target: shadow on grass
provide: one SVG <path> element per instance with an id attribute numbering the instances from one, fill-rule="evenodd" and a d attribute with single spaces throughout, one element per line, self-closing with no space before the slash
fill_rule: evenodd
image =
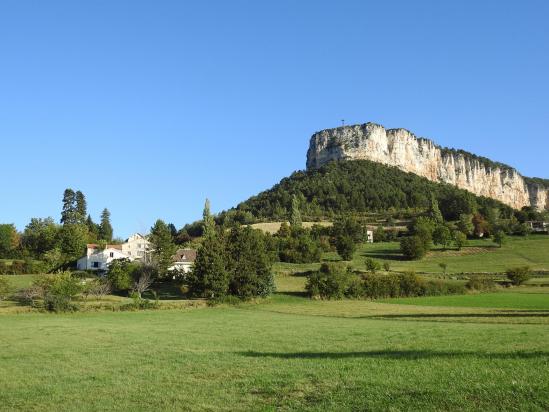
<path id="1" fill-rule="evenodd" d="M 446 358 L 473 358 L 496 359 L 528 359 L 545 358 L 549 357 L 549 352 L 538 351 L 532 352 L 527 352 L 521 351 L 505 353 L 496 353 L 452 351 L 412 350 L 380 350 L 376 351 L 342 352 L 293 352 L 287 353 L 246 351 L 248 352 L 236 352 L 237 355 L 253 358 L 305 359 L 343 359 L 366 358 L 408 359 L 412 360 L 419 359 Z"/>
<path id="2" fill-rule="evenodd" d="M 367 257 L 371 258 L 388 260 L 401 261 L 410 260 L 401 254 L 400 250 L 388 249 L 380 249 L 382 250 L 377 250 L 369 252 L 367 250 L 360 254 L 363 257 Z"/>
<path id="3" fill-rule="evenodd" d="M 439 313 L 434 313 L 424 314 L 420 313 L 416 314 L 392 314 L 372 316 L 367 316 L 386 319 L 406 319 L 429 318 L 513 318 L 536 317 L 549 317 L 549 311 L 541 310 L 533 310 L 531 311 L 521 311 L 517 313 L 516 311 L 511 312 L 481 313 L 461 313 L 457 314 Z"/>
<path id="4" fill-rule="evenodd" d="M 283 292 L 275 292 L 275 295 L 282 296 L 286 296 L 304 298 L 308 298 L 308 294 L 306 292 L 302 291 L 287 291 Z"/>

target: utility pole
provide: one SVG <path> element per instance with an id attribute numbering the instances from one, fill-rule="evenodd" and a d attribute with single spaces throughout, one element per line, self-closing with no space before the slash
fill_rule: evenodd
<path id="1" fill-rule="evenodd" d="M 341 120 L 342 124 L 342 127 L 346 126 L 345 125 L 345 119 L 343 119 Z"/>

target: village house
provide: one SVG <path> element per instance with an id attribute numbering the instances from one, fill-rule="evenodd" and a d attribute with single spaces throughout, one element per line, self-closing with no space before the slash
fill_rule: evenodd
<path id="1" fill-rule="evenodd" d="M 172 258 L 174 263 L 167 269 L 170 271 L 174 271 L 176 270 L 185 273 L 189 273 L 196 259 L 197 254 L 196 250 L 190 249 L 179 249 Z"/>
<path id="2" fill-rule="evenodd" d="M 128 238 L 125 243 L 116 245 L 107 245 L 103 248 L 97 244 L 88 244 L 86 248 L 86 255 L 77 260 L 77 270 L 107 271 L 109 265 L 113 260 L 120 259 L 128 259 L 131 261 L 139 261 L 145 263 L 150 262 L 150 244 L 146 237 L 137 233 Z"/>

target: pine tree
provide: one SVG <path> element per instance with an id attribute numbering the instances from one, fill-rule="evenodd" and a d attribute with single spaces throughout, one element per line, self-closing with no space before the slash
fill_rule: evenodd
<path id="1" fill-rule="evenodd" d="M 101 217 L 101 221 L 99 227 L 99 238 L 108 242 L 112 241 L 113 235 L 113 230 L 112 226 L 110 222 L 110 218 L 111 214 L 106 207 L 102 212 Z"/>
<path id="2" fill-rule="evenodd" d="M 68 188 L 64 191 L 63 200 L 63 205 L 60 222 L 64 225 L 67 224 L 73 224 L 77 223 L 76 216 L 76 193 L 72 189 Z"/>
<path id="3" fill-rule="evenodd" d="M 87 203 L 85 197 L 85 196 L 81 191 L 77 191 L 75 195 L 75 209 L 76 217 L 75 215 L 76 221 L 77 223 L 82 224 L 86 223 L 87 209 Z"/>
<path id="4" fill-rule="evenodd" d="M 153 257 L 158 267 L 160 276 L 166 275 L 168 269 L 172 263 L 172 257 L 175 252 L 175 247 L 170 229 L 166 223 L 162 220 L 158 219 L 153 226 L 148 240 L 149 240 L 151 244 Z"/>
<path id="5" fill-rule="evenodd" d="M 302 225 L 302 221 L 299 201 L 296 195 L 293 195 L 292 200 L 292 205 L 290 221 L 290 225 L 293 227 L 301 227 Z"/>
<path id="6" fill-rule="evenodd" d="M 225 246 L 222 238 L 213 231 L 206 236 L 202 244 L 198 250 L 193 270 L 189 276 L 189 290 L 192 295 L 203 297 L 210 299 L 219 299 L 224 297 L 228 294 L 230 277 L 226 265 L 226 261 Z"/>
<path id="7" fill-rule="evenodd" d="M 444 221 L 442 214 L 439 208 L 438 202 L 434 194 L 432 194 L 431 197 L 430 208 L 429 206 L 428 216 L 436 222 L 439 223 L 443 223 Z"/>
<path id="8" fill-rule="evenodd" d="M 211 214 L 210 207 L 210 203 L 209 199 L 206 199 L 203 212 L 203 234 L 204 236 L 208 236 L 214 233 L 215 231 L 215 221 L 212 215 Z"/>

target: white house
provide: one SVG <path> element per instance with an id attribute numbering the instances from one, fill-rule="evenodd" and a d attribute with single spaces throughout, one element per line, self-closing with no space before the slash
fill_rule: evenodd
<path id="1" fill-rule="evenodd" d="M 369 243 L 373 243 L 374 241 L 374 231 L 372 230 L 367 230 L 366 233 L 366 242 Z"/>
<path id="2" fill-rule="evenodd" d="M 87 270 L 108 271 L 108 266 L 113 260 L 120 259 L 128 259 L 131 261 L 149 262 L 151 249 L 149 241 L 143 235 L 136 233 L 128 238 L 125 243 L 118 245 L 107 245 L 103 250 L 98 244 L 87 244 L 86 255 L 80 258 L 77 262 L 77 270 Z"/>
<path id="3" fill-rule="evenodd" d="M 177 270 L 186 273 L 190 272 L 195 261 L 197 253 L 196 250 L 188 249 L 179 249 L 176 253 L 172 258 L 174 263 L 167 270 L 171 271 Z"/>
<path id="4" fill-rule="evenodd" d="M 150 251 L 151 253 L 150 242 L 146 238 L 146 237 L 138 233 L 136 233 L 128 238 L 125 243 L 121 245 L 122 247 L 122 252 L 125 253 L 130 260 L 139 260 L 147 263 L 150 259 Z"/>
<path id="5" fill-rule="evenodd" d="M 81 258 L 77 262 L 77 270 L 91 270 L 104 271 L 108 270 L 108 265 L 114 260 L 127 258 L 127 254 L 123 253 L 121 245 L 109 245 L 104 249 L 100 249 L 98 245 L 94 244 L 88 244 L 87 247 L 86 255 Z"/>

